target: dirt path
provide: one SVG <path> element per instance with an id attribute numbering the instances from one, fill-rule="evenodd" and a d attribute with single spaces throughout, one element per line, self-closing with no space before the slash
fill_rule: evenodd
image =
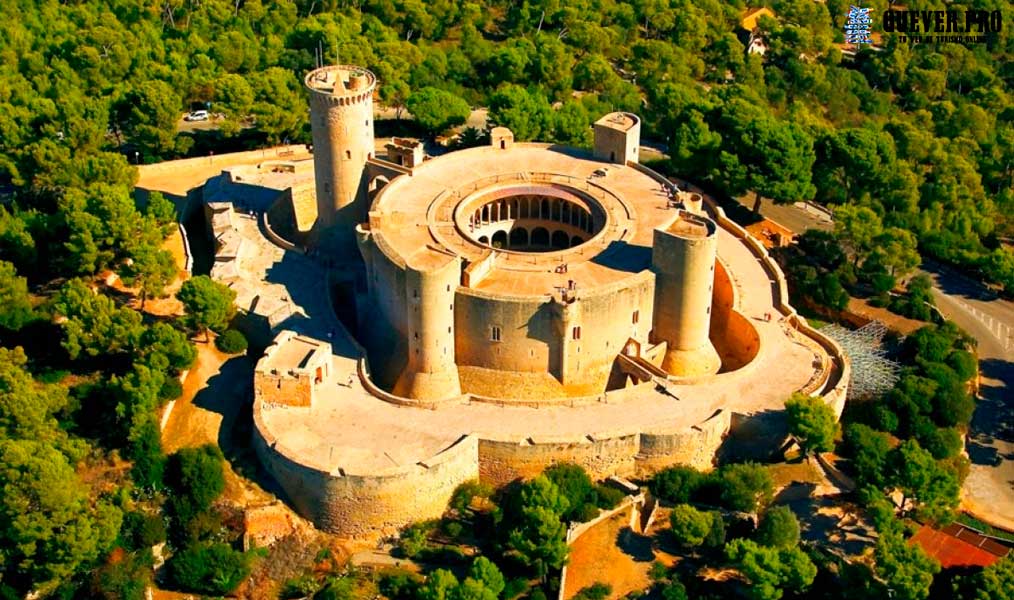
<path id="1" fill-rule="evenodd" d="M 198 360 L 183 383 L 183 394 L 176 402 L 162 435 L 164 449 L 167 455 L 183 447 L 194 447 L 210 443 L 218 445 L 228 455 L 233 446 L 232 433 L 238 416 L 249 399 L 253 365 L 252 360 L 245 356 L 228 356 L 215 349 L 213 343 L 198 342 Z M 236 473 L 227 460 L 225 499 L 240 506 L 269 502 L 273 497 L 252 482 Z"/>
<path id="2" fill-rule="evenodd" d="M 609 598 L 621 598 L 632 592 L 647 589 L 651 583 L 648 573 L 653 561 L 658 560 L 666 564 L 672 564 L 674 558 L 656 550 L 652 538 L 634 533 L 629 527 L 630 513 L 628 509 L 596 525 L 575 540 L 571 547 L 563 598 L 570 599 L 584 588 L 599 582 L 610 584 L 612 591 Z"/>

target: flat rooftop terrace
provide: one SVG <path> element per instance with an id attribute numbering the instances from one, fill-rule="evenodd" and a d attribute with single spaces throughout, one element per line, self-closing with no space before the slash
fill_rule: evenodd
<path id="1" fill-rule="evenodd" d="M 426 162 L 414 169 L 412 177 L 397 177 L 375 198 L 371 213 L 371 233 L 383 242 L 377 245 L 396 263 L 423 262 L 421 254 L 457 255 L 471 262 L 480 260 L 490 249 L 461 230 L 461 219 L 454 210 L 464 202 L 470 204 L 476 195 L 495 197 L 498 187 L 522 190 L 527 185 L 571 189 L 576 195 L 590 197 L 605 213 L 605 225 L 593 237 L 573 248 L 542 253 L 498 251 L 495 269 L 477 287 L 487 292 L 514 295 L 545 296 L 572 280 L 584 290 L 623 282 L 650 268 L 654 228 L 668 225 L 675 215 L 663 182 L 646 172 L 630 166 L 610 165 L 604 177 L 595 174 L 602 171 L 603 163 L 586 152 L 544 144 L 516 144 L 510 149 L 483 147 L 459 151 Z M 528 228 L 541 224 L 531 219 Z M 557 268 L 566 263 L 566 273 Z"/>

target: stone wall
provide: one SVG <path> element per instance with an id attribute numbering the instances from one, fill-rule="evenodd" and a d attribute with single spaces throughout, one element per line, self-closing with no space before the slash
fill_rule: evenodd
<path id="1" fill-rule="evenodd" d="M 565 305 L 553 301 L 549 295 L 540 300 L 529 297 L 512 298 L 501 294 L 494 295 L 467 288 L 458 288 L 455 305 L 456 359 L 458 364 L 495 370 L 537 374 L 549 372 L 571 390 L 571 395 L 584 395 L 604 390 L 616 355 L 631 337 L 646 344 L 652 322 L 654 291 L 654 273 L 646 270 L 617 286 L 595 290 L 594 294 L 583 295 L 579 290 L 576 302 Z M 493 326 L 499 329 L 499 341 L 492 341 Z"/>
<path id="2" fill-rule="evenodd" d="M 703 470 L 709 470 L 713 467 L 716 454 L 731 426 L 731 412 L 720 410 L 707 420 L 689 428 L 658 429 L 650 432 L 641 432 L 639 453 L 636 460 L 636 476 L 645 477 L 674 464 L 688 465 Z"/>
<path id="3" fill-rule="evenodd" d="M 634 473 L 634 458 L 638 450 L 638 434 L 633 433 L 614 437 L 596 437 L 590 436 L 561 440 L 533 438 L 505 441 L 481 439 L 479 443 L 479 468 L 481 480 L 496 485 L 501 485 L 518 478 L 534 478 L 547 467 L 557 463 L 566 462 L 577 464 L 585 468 L 593 479 L 602 479 L 614 474 L 627 475 Z"/>
<path id="4" fill-rule="evenodd" d="M 298 155 L 305 155 L 307 147 L 301 144 L 280 146 L 258 150 L 231 153 L 166 161 L 154 164 L 138 166 L 138 170 L 142 177 L 178 172 L 180 170 L 199 166 L 228 165 L 260 159 L 273 160 L 288 158 Z"/>
<path id="5" fill-rule="evenodd" d="M 297 455 L 289 451 L 277 440 L 266 436 L 260 413 L 263 407 L 257 402 L 254 409 L 254 447 L 263 465 L 281 486 L 297 511 L 321 529 L 348 538 L 375 538 L 393 534 L 411 522 L 441 517 L 455 488 L 463 482 L 478 478 L 477 439 L 467 435 L 429 460 L 370 474 L 347 474 L 340 466 L 330 469 L 302 463 Z"/>
<path id="6" fill-rule="evenodd" d="M 264 401 L 274 404 L 282 404 L 292 406 L 309 407 L 312 403 L 313 389 L 311 377 L 307 375 L 291 374 L 285 372 L 276 374 L 257 370 L 254 374 L 255 401 Z"/>

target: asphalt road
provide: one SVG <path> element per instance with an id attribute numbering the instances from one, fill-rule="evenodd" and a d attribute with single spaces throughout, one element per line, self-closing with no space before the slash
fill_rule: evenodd
<path id="1" fill-rule="evenodd" d="M 956 323 L 976 339 L 981 371 L 980 394 L 973 417 L 966 445 L 971 464 L 970 473 L 963 487 L 962 507 L 979 519 L 1014 532 L 1014 302 L 1003 300 L 981 284 L 946 266 L 928 262 L 921 269 L 933 279 L 935 301 L 942 314 Z M 761 210 L 763 215 L 798 234 L 811 226 L 829 230 L 832 226 L 830 219 L 807 205 L 776 205 L 764 199 Z M 752 207 L 753 196 L 739 200 L 744 206 Z"/>
<path id="2" fill-rule="evenodd" d="M 966 444 L 967 451 L 972 463 L 970 473 L 963 487 L 963 507 L 983 521 L 1014 531 L 1014 302 L 999 299 L 982 285 L 946 267 L 930 263 L 922 267 L 935 281 L 934 294 L 937 306 L 943 314 L 971 334 L 977 340 L 981 374 L 979 397 Z"/>

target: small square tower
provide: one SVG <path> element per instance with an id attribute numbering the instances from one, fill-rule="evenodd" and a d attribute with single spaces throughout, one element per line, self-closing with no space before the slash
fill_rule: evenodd
<path id="1" fill-rule="evenodd" d="M 386 144 L 387 156 L 389 161 L 408 168 L 413 168 L 421 164 L 424 158 L 424 151 L 423 144 L 419 141 L 396 137 L 394 137 L 391 142 Z"/>
<path id="2" fill-rule="evenodd" d="M 594 156 L 599 159 L 617 164 L 637 163 L 639 160 L 638 153 L 641 123 L 639 117 L 631 113 L 621 112 L 614 112 L 601 117 L 594 125 Z"/>
<path id="3" fill-rule="evenodd" d="M 332 381 L 332 351 L 329 343 L 299 335 L 292 331 L 285 330 L 281 332 L 267 349 L 255 368 L 255 397 L 270 403 L 292 406 L 307 407 L 312 405 L 318 390 Z"/>
<path id="4" fill-rule="evenodd" d="M 514 134 L 509 128 L 503 127 L 493 127 L 490 132 L 490 144 L 492 147 L 504 150 L 510 149 L 514 143 Z"/>

